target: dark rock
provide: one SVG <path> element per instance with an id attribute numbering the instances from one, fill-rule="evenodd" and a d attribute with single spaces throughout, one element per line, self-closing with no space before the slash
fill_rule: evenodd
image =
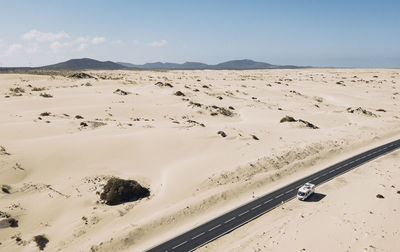
<path id="1" fill-rule="evenodd" d="M 377 194 L 376 197 L 380 199 L 383 199 L 385 197 L 383 195 L 379 194 Z"/>
<path id="2" fill-rule="evenodd" d="M 115 205 L 120 204 L 126 202 L 134 201 L 145 197 L 149 197 L 150 193 L 149 189 L 142 187 L 139 183 L 134 180 L 126 180 L 118 178 L 112 177 L 114 178 L 109 179 L 105 186 L 104 185 L 103 191 L 100 195 L 100 198 L 105 201 L 106 205 Z"/>
<path id="3" fill-rule="evenodd" d="M 84 117 L 80 115 L 76 115 L 75 118 L 78 119 L 84 119 Z"/>

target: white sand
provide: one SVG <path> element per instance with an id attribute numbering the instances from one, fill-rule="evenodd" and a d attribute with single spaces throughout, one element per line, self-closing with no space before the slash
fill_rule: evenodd
<path id="1" fill-rule="evenodd" d="M 399 136 L 400 119 L 398 113 L 400 70 L 382 69 L 303 69 L 299 70 L 231 71 L 93 71 L 88 73 L 107 79 L 73 79 L 59 76 L 10 74 L 0 74 L 0 143 L 11 155 L 0 155 L 0 183 L 11 187 L 10 194 L 0 192 L 0 210 L 19 220 L 19 228 L 0 227 L 0 250 L 31 251 L 37 247 L 31 238 L 42 233 L 49 239 L 46 250 L 76 251 L 143 250 L 280 186 L 344 158 Z M 151 198 L 115 206 L 100 204 L 98 194 L 109 175 L 134 180 L 151 189 Z M 279 123 L 280 119 L 286 115 L 311 122 L 321 129 L 309 129 L 299 122 Z M 219 110 L 214 105 L 233 111 L 233 116 L 209 115 Z M 370 116 L 357 109 L 353 114 L 347 111 L 348 106 L 354 109 L 361 107 L 374 114 Z M 23 96 L 14 96 L 10 88 L 24 88 Z M 158 81 L 172 83 L 173 88 L 155 86 Z M 113 93 L 117 88 L 131 93 L 125 96 Z M 32 87 L 46 87 L 45 91 L 32 91 Z M 216 133 L 221 130 L 228 134 L 225 139 Z M 178 90 L 184 93 L 185 97 L 172 95 Z M 52 94 L 52 98 L 40 97 L 40 93 Z M 80 122 L 87 122 L 89 127 L 81 127 Z M 51 116 L 39 116 L 44 112 L 50 112 Z M 79 114 L 85 119 L 74 119 Z M 22 238 L 16 243 L 15 236 Z"/>

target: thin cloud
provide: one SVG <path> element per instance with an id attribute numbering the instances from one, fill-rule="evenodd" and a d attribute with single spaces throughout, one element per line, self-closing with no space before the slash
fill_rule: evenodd
<path id="1" fill-rule="evenodd" d="M 88 45 L 89 44 L 83 43 L 81 44 L 80 44 L 77 50 L 80 51 L 84 51 Z"/>
<path id="2" fill-rule="evenodd" d="M 9 55 L 10 55 L 20 52 L 23 48 L 24 47 L 20 44 L 13 44 L 9 45 L 9 46 L 6 53 Z"/>
<path id="3" fill-rule="evenodd" d="M 134 40 L 131 42 L 135 45 L 137 45 L 141 42 L 138 40 Z"/>
<path id="4" fill-rule="evenodd" d="M 92 44 L 96 45 L 102 43 L 106 40 L 104 37 L 94 37 L 91 41 Z"/>
<path id="5" fill-rule="evenodd" d="M 166 45 L 167 45 L 167 41 L 166 40 L 163 40 L 159 41 L 154 41 L 150 43 L 150 46 L 155 47 L 162 47 Z"/>
<path id="6" fill-rule="evenodd" d="M 65 32 L 54 33 L 46 32 L 42 32 L 35 29 L 34 29 L 22 35 L 23 40 L 30 41 L 34 40 L 40 42 L 49 42 L 67 38 L 69 38 L 69 34 L 68 34 Z"/>
<path id="7" fill-rule="evenodd" d="M 111 44 L 115 44 L 118 45 L 123 43 L 122 40 L 113 40 L 112 39 Z"/>
<path id="8" fill-rule="evenodd" d="M 25 50 L 26 53 L 32 54 L 36 53 L 40 51 L 38 46 L 37 45 L 33 45 L 35 46 L 26 47 Z"/>
<path id="9" fill-rule="evenodd" d="M 83 37 L 79 37 L 75 39 L 75 42 L 78 43 L 88 42 L 90 40 L 90 36 L 87 36 Z"/>
<path id="10" fill-rule="evenodd" d="M 55 41 L 50 44 L 50 49 L 51 49 L 53 53 L 57 53 L 58 52 L 62 49 L 65 48 L 69 48 L 77 44 L 78 43 L 74 41 L 70 42 L 65 42 Z"/>

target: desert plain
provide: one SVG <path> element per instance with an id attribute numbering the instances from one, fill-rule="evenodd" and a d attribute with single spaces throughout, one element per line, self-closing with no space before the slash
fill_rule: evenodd
<path id="1" fill-rule="evenodd" d="M 64 72 L 43 74 L 0 73 L 0 238 L 0 251 L 39 251 L 34 238 L 39 235 L 47 238 L 43 251 L 143 251 L 225 212 L 284 185 L 358 153 L 400 137 L 400 69 L 277 69 L 273 70 L 199 70 L 153 71 L 120 70 L 112 71 L 85 71 L 89 76 Z M 399 151 L 394 151 L 316 188 L 326 196 L 317 202 L 291 201 L 198 250 L 206 251 L 394 251 L 400 247 L 400 174 Z M 101 201 L 99 196 L 107 180 L 112 177 L 135 180 L 150 190 L 150 196 L 139 200 L 111 206 Z M 5 220 L 10 218 L 18 222 L 10 227 Z M 376 198 L 379 193 L 385 198 Z"/>

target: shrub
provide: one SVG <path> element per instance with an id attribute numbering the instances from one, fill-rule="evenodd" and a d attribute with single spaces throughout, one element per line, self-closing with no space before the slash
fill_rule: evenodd
<path id="1" fill-rule="evenodd" d="M 52 114 L 49 112 L 44 112 L 39 115 L 41 116 L 49 116 Z"/>
<path id="2" fill-rule="evenodd" d="M 105 186 L 104 185 L 103 191 L 100 195 L 100 199 L 104 200 L 107 205 L 115 205 L 120 204 L 126 202 L 134 201 L 149 196 L 150 192 L 148 188 L 142 187 L 139 183 L 134 180 L 126 180 L 114 177 L 109 179 Z"/>
<path id="3" fill-rule="evenodd" d="M 185 94 L 183 92 L 179 91 L 178 91 L 174 93 L 174 95 L 179 96 L 185 96 Z"/>
<path id="4" fill-rule="evenodd" d="M 43 250 L 46 246 L 46 244 L 50 241 L 43 235 L 38 235 L 33 238 L 33 239 L 36 243 L 40 250 Z"/>
<path id="5" fill-rule="evenodd" d="M 227 135 L 224 131 L 218 131 L 217 134 L 218 134 L 225 138 Z"/>
<path id="6" fill-rule="evenodd" d="M 12 92 L 17 93 L 25 93 L 25 90 L 23 88 L 17 87 L 16 88 L 12 88 L 8 89 Z"/>
<path id="7" fill-rule="evenodd" d="M 86 78 L 94 78 L 95 80 L 95 77 L 85 73 L 81 72 L 79 73 L 75 73 L 69 76 L 71 78 L 83 79 Z"/>
<path id="8" fill-rule="evenodd" d="M 33 86 L 32 91 L 43 91 L 47 89 L 43 87 L 42 87 L 34 87 Z"/>
<path id="9" fill-rule="evenodd" d="M 41 96 L 45 98 L 51 98 L 54 97 L 50 94 L 46 93 L 40 93 L 40 97 Z"/>
<path id="10" fill-rule="evenodd" d="M 286 115 L 286 116 L 281 119 L 280 122 L 280 123 L 287 122 L 296 122 L 296 121 L 293 117 L 289 116 Z"/>
<path id="11" fill-rule="evenodd" d="M 4 193 L 10 194 L 10 191 L 11 187 L 7 185 L 3 185 L 2 184 L 1 189 Z"/>

